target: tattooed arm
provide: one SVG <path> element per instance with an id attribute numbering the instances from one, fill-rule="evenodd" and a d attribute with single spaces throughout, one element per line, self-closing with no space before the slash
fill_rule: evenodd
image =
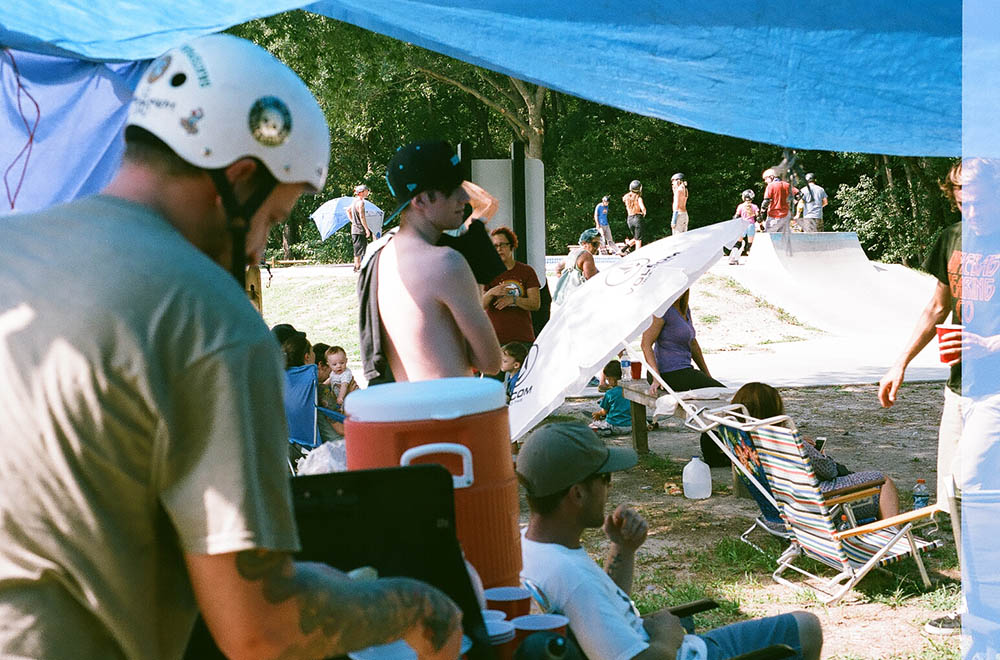
<path id="1" fill-rule="evenodd" d="M 186 555 L 186 560 L 199 607 L 220 649 L 230 658 L 325 658 L 403 638 L 416 650 L 421 658 L 457 658 L 461 639 L 461 614 L 453 602 L 439 590 L 413 579 L 396 578 L 354 582 L 327 565 L 292 561 L 289 553 L 253 550 L 221 555 Z"/>
<path id="2" fill-rule="evenodd" d="M 625 594 L 630 594 L 632 586 L 636 551 L 645 541 L 648 530 L 648 525 L 644 518 L 625 504 L 621 504 L 610 514 L 605 517 L 604 530 L 612 544 L 605 562 L 605 571 Z"/>

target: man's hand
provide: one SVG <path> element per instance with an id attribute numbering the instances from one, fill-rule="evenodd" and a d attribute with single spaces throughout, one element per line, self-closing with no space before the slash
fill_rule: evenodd
<path id="1" fill-rule="evenodd" d="M 879 382 L 878 399 L 882 407 L 889 408 L 895 403 L 897 392 L 903 381 L 905 369 L 902 365 L 896 363 L 883 377 Z"/>
<path id="2" fill-rule="evenodd" d="M 592 413 L 592 419 L 596 421 L 599 420 L 603 419 L 606 415 L 605 411 L 601 409 Z"/>
<path id="3" fill-rule="evenodd" d="M 965 357 L 976 359 L 1000 352 L 1000 335 L 982 336 L 970 332 L 957 330 L 943 335 L 940 346 L 943 351 L 954 350 L 960 350 L 959 357 L 955 360 L 948 362 L 949 367 L 958 364 Z"/>
<path id="4" fill-rule="evenodd" d="M 645 519 L 638 513 L 623 503 L 618 506 L 613 513 L 606 516 L 603 528 L 610 541 L 614 544 L 620 546 L 623 550 L 634 553 L 646 540 L 648 531 L 648 525 Z"/>
<path id="5" fill-rule="evenodd" d="M 653 396 L 657 396 L 660 389 L 660 385 L 655 379 L 650 386 L 648 390 L 649 395 Z"/>
<path id="6" fill-rule="evenodd" d="M 686 632 L 680 622 L 679 618 L 664 609 L 643 618 L 643 625 L 650 638 L 651 648 L 646 651 L 652 651 L 654 646 L 658 652 L 655 657 L 673 658 L 680 647 Z M 642 658 L 641 654 L 636 658 Z"/>

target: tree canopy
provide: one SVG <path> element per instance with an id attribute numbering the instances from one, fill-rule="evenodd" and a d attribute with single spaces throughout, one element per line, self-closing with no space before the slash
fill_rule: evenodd
<path id="1" fill-rule="evenodd" d="M 332 150 L 329 180 L 322 194 L 301 200 L 283 231 L 273 233 L 268 250 L 283 257 L 343 262 L 350 259 L 350 239 L 342 230 L 323 243 L 308 215 L 325 200 L 350 193 L 355 185 L 365 182 L 372 190 L 371 200 L 389 212 L 394 205 L 384 178 L 384 166 L 398 146 L 420 138 L 439 137 L 471 147 L 477 158 L 507 158 L 511 142 L 522 142 L 527 156 L 545 160 L 547 251 L 560 254 L 592 220 L 594 206 L 604 194 L 613 200 L 609 216 L 616 239 L 625 238 L 625 214 L 620 199 L 632 179 L 641 179 L 653 238 L 667 234 L 671 212 L 670 176 L 682 171 L 689 183 L 691 229 L 730 218 L 745 188 L 763 194 L 761 171 L 781 161 L 782 147 L 707 133 L 565 95 L 306 11 L 293 11 L 240 25 L 230 30 L 263 46 L 299 73 L 318 98 L 330 125 Z M 960 217 L 948 205 L 937 186 L 950 164 L 947 159 L 899 157 L 852 153 L 799 151 L 798 160 L 827 191 L 826 230 L 856 231 L 871 259 L 917 264 L 939 232 Z"/>

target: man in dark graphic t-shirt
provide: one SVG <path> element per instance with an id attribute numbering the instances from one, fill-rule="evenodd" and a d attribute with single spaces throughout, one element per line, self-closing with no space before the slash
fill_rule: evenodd
<path id="1" fill-rule="evenodd" d="M 935 325 L 944 323 L 950 315 L 952 324 L 963 325 L 963 329 L 942 335 L 941 349 L 960 349 L 959 357 L 951 361 L 939 434 L 937 473 L 937 501 L 940 508 L 956 517 L 959 511 L 955 492 L 964 493 L 997 488 L 1000 444 L 1000 312 L 997 293 L 1000 283 L 1000 228 L 997 190 L 1000 185 L 1000 165 L 980 159 L 968 159 L 953 166 L 942 189 L 962 212 L 964 221 L 945 229 L 930 251 L 923 267 L 938 279 L 934 294 L 921 316 L 905 351 L 881 381 L 878 396 L 884 408 L 893 405 L 907 365 L 936 335 Z M 960 632 L 961 619 L 957 614 L 928 622 L 926 630 L 940 635 Z M 961 525 L 957 518 L 951 522 L 961 558 Z"/>

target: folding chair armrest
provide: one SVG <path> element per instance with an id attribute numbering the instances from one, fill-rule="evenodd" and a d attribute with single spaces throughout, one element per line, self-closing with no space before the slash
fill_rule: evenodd
<path id="1" fill-rule="evenodd" d="M 701 599 L 665 608 L 672 614 L 680 618 L 684 618 L 719 607 L 718 603 L 712 599 Z"/>
<path id="2" fill-rule="evenodd" d="M 885 481 L 884 477 L 874 480 L 825 492 L 823 493 L 824 501 L 828 506 L 865 498 L 878 493 Z"/>
<path id="3" fill-rule="evenodd" d="M 796 651 L 791 647 L 785 644 L 777 644 L 771 646 L 734 657 L 730 660 L 775 660 L 793 657 L 796 655 Z"/>
<path id="4" fill-rule="evenodd" d="M 833 534 L 836 538 L 841 539 L 881 530 L 894 525 L 905 525 L 910 524 L 914 521 L 931 516 L 939 511 L 936 505 L 926 507 L 902 513 L 895 516 Z"/>

